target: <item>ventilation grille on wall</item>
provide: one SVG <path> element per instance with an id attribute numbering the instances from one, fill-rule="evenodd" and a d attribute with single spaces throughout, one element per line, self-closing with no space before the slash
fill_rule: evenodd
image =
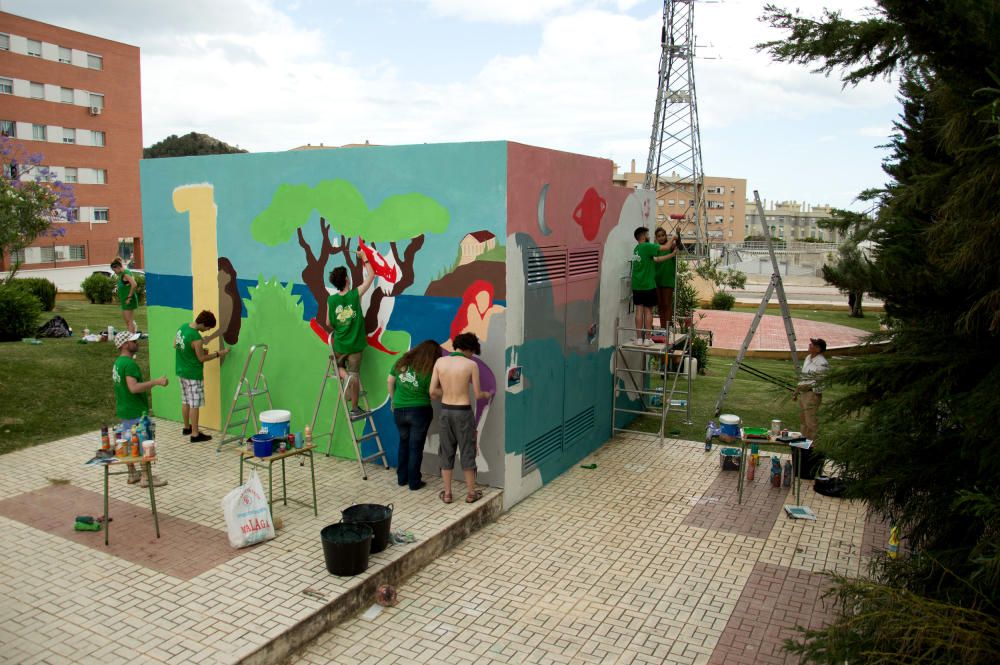
<path id="1" fill-rule="evenodd" d="M 527 259 L 527 274 L 526 281 L 529 286 L 565 279 L 567 270 L 567 259 L 565 251 L 561 250 L 546 252 L 540 248 L 533 248 L 529 252 Z"/>
<path id="2" fill-rule="evenodd" d="M 555 455 L 559 455 L 562 450 L 563 429 L 561 425 L 552 429 L 526 444 L 525 451 L 522 461 L 522 476 L 526 475 L 538 467 L 542 462 Z"/>
<path id="3" fill-rule="evenodd" d="M 599 274 L 600 264 L 600 250 L 596 247 L 584 247 L 582 248 L 573 248 L 569 250 L 568 264 L 568 277 L 596 276 Z"/>
<path id="4" fill-rule="evenodd" d="M 595 418 L 594 407 L 589 407 L 566 421 L 564 427 L 565 446 L 571 445 L 588 434 L 593 429 L 595 422 Z"/>

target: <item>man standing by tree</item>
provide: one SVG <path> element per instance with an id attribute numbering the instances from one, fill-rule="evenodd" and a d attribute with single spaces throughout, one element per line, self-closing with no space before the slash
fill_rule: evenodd
<path id="1" fill-rule="evenodd" d="M 817 414 L 822 398 L 822 376 L 829 368 L 829 364 L 824 355 L 826 348 L 826 341 L 820 338 L 812 338 L 808 348 L 808 354 L 803 363 L 800 380 L 793 393 L 792 399 L 798 401 L 800 410 L 800 427 L 803 435 L 807 438 L 815 441 L 818 436 L 818 419 Z"/>
<path id="2" fill-rule="evenodd" d="M 358 420 L 368 415 L 358 407 L 362 354 L 367 345 L 367 339 L 361 305 L 361 298 L 371 286 L 374 280 L 374 274 L 363 252 L 358 248 L 358 259 L 363 265 L 364 279 L 357 288 L 349 289 L 350 283 L 346 267 L 341 266 L 333 269 L 330 274 L 330 282 L 338 291 L 327 298 L 326 327 L 332 330 L 331 335 L 334 352 L 337 358 L 340 378 L 351 404 L 350 420 Z"/>
<path id="3" fill-rule="evenodd" d="M 137 288 L 137 284 L 131 271 L 125 268 L 121 258 L 117 257 L 109 265 L 117 277 L 116 288 L 122 314 L 127 330 L 133 333 L 138 332 L 134 318 L 135 311 L 139 306 Z"/>
<path id="4" fill-rule="evenodd" d="M 481 354 L 480 343 L 475 333 L 463 333 L 456 336 L 453 341 L 454 352 L 437 360 L 433 368 L 430 386 L 430 397 L 441 400 L 440 438 L 441 472 L 445 489 L 438 496 L 445 503 L 452 503 L 452 482 L 456 451 L 460 452 L 461 462 L 467 490 L 466 503 L 473 503 L 482 497 L 482 492 L 476 489 L 476 420 L 469 392 L 470 385 L 476 400 L 490 398 L 492 394 L 480 390 L 479 369 L 472 356 Z"/>
<path id="5" fill-rule="evenodd" d="M 212 312 L 205 310 L 198 314 L 193 323 L 185 323 L 178 330 L 174 338 L 175 358 L 175 370 L 181 382 L 183 427 L 182 434 L 189 435 L 192 443 L 211 440 L 212 436 L 199 431 L 200 407 L 205 404 L 203 367 L 204 363 L 227 355 L 230 350 L 224 349 L 210 354 L 206 351 L 203 345 L 222 333 L 221 329 L 215 333 L 203 338 L 201 333 L 216 327 L 216 318 Z"/>
<path id="6" fill-rule="evenodd" d="M 153 386 L 168 386 L 168 379 L 164 376 L 154 380 L 144 381 L 141 370 L 134 359 L 138 349 L 139 334 L 121 330 L 115 337 L 114 342 L 120 353 L 114 364 L 112 375 L 116 404 L 116 415 L 121 421 L 121 425 L 126 432 L 139 423 L 142 417 L 149 409 L 147 393 Z M 142 487 L 147 487 L 151 480 L 155 488 L 166 485 L 166 481 L 156 477 L 150 479 L 141 474 L 134 464 L 128 464 L 129 475 L 128 482 L 132 484 L 140 482 Z"/>

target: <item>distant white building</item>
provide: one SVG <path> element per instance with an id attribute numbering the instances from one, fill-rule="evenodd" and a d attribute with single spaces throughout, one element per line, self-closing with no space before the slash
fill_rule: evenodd
<path id="1" fill-rule="evenodd" d="M 458 265 L 464 265 L 475 261 L 477 257 L 490 250 L 496 247 L 496 236 L 491 232 L 486 230 L 482 230 L 466 234 L 460 243 L 461 253 L 461 258 Z"/>

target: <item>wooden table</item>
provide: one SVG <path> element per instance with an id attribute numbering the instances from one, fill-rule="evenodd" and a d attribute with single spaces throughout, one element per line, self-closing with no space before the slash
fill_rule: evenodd
<path id="1" fill-rule="evenodd" d="M 109 478 L 113 475 L 126 475 L 129 471 L 111 471 L 111 467 L 123 464 L 138 464 L 143 467 L 147 478 L 151 510 L 155 528 L 156 538 L 160 537 L 155 497 L 155 493 L 151 467 L 152 462 L 157 458 L 153 457 L 133 457 L 115 457 L 109 462 L 101 464 L 104 468 L 104 519 L 103 526 L 105 533 L 105 545 L 109 546 L 109 532 L 110 528 L 109 511 Z"/>
<path id="2" fill-rule="evenodd" d="M 812 443 L 809 439 L 802 442 L 790 443 L 779 441 L 773 438 L 763 439 L 749 439 L 745 437 L 737 438 L 722 434 L 718 437 L 723 443 L 739 445 L 741 450 L 738 475 L 738 503 L 742 504 L 744 485 L 745 472 L 747 461 L 747 446 L 755 444 L 761 445 L 784 446 L 791 448 L 792 466 L 792 482 L 796 499 L 796 505 L 801 505 L 800 497 L 801 485 L 801 480 L 799 472 L 800 460 L 800 450 L 810 448 Z"/>
<path id="3" fill-rule="evenodd" d="M 268 471 L 268 489 L 269 505 L 273 505 L 273 466 L 275 462 L 281 461 L 282 483 L 282 501 L 285 506 L 288 502 L 286 480 L 286 473 L 285 460 L 290 457 L 302 456 L 309 458 L 312 489 L 314 515 L 318 516 L 318 509 L 313 458 L 314 444 L 310 444 L 299 448 L 292 448 L 280 453 L 275 453 L 268 457 L 260 458 L 256 457 L 253 452 L 245 449 L 240 451 L 240 467 L 239 484 L 243 485 L 244 469 L 244 464 L 261 469 L 266 467 Z M 292 498 L 293 502 L 305 505 L 310 505 Z"/>

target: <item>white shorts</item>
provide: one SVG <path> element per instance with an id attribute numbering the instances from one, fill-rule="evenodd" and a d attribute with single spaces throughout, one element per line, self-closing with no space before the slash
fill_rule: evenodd
<path id="1" fill-rule="evenodd" d="M 204 381 L 191 379 L 179 378 L 182 390 L 182 404 L 195 408 L 203 406 L 205 401 L 204 390 Z"/>

